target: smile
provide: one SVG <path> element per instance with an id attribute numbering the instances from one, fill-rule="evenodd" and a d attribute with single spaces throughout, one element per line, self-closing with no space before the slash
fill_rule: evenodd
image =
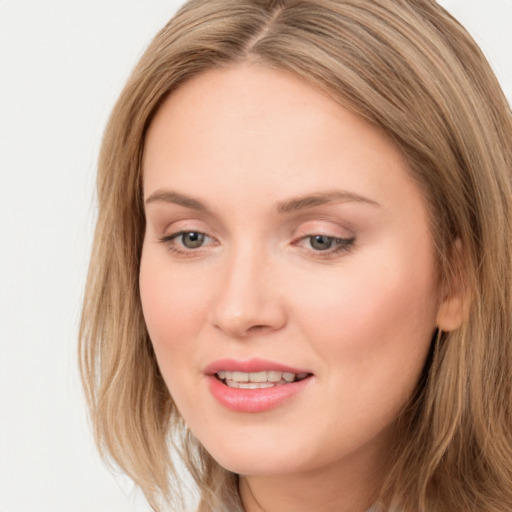
<path id="1" fill-rule="evenodd" d="M 215 362 L 206 367 L 204 372 L 207 380 L 210 393 L 220 405 L 232 411 L 246 413 L 260 413 L 279 407 L 298 398 L 314 380 L 314 375 L 304 369 L 295 368 L 275 362 L 260 359 L 242 360 L 224 359 Z"/>
<path id="2" fill-rule="evenodd" d="M 265 371 L 251 372 L 231 371 L 221 370 L 216 373 L 217 378 L 231 388 L 246 389 L 261 389 L 284 385 L 305 379 L 309 374 L 304 372 L 299 373 L 275 371 Z"/>

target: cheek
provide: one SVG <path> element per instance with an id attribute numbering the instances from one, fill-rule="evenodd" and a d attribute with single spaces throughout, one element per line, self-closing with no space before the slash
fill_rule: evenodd
<path id="1" fill-rule="evenodd" d="M 363 439 L 370 438 L 387 425 L 391 424 L 412 395 L 422 372 L 435 328 L 435 316 L 434 293 L 432 279 L 416 273 L 414 269 L 398 265 L 394 267 L 367 267 L 365 271 L 348 275 L 338 287 L 331 285 L 320 293 L 303 295 L 297 305 L 300 310 L 301 331 L 309 341 L 318 362 L 324 391 L 318 405 L 321 410 L 331 411 L 328 420 L 332 431 L 340 431 L 354 447 Z"/>
<path id="2" fill-rule="evenodd" d="M 208 308 L 205 303 L 204 286 L 198 286 L 192 276 L 170 269 L 169 259 L 146 250 L 142 256 L 139 280 L 142 307 L 144 317 L 160 371 L 170 393 L 181 414 L 189 419 L 194 417 L 195 411 L 190 392 L 197 389 L 197 379 L 202 369 L 197 365 L 200 334 Z"/>
<path id="3" fill-rule="evenodd" d="M 323 360 L 337 361 L 343 369 L 343 374 L 353 376 L 352 382 L 361 381 L 361 371 L 373 377 L 381 374 L 391 376 L 394 371 L 417 373 L 421 370 L 435 327 L 436 294 L 432 259 L 427 251 L 421 251 L 422 259 L 409 250 L 409 254 L 405 251 L 389 253 L 385 259 L 370 255 L 367 262 L 362 259 L 344 275 L 321 282 L 312 282 L 309 286 L 310 294 L 296 294 L 296 305 L 300 312 L 301 326 L 309 339 L 316 340 L 314 347 Z M 379 265 L 379 261 L 389 261 L 393 264 L 383 263 Z"/>
<path id="4" fill-rule="evenodd" d="M 168 259 L 151 253 L 151 251 L 143 251 L 141 262 L 139 281 L 141 300 L 146 325 L 160 366 L 163 374 L 167 374 L 165 366 L 170 365 L 180 357 L 180 349 L 191 349 L 190 340 L 197 337 L 203 324 L 201 320 L 206 315 L 208 310 L 205 301 L 204 285 L 198 286 L 193 275 L 180 273 L 170 268 Z"/>

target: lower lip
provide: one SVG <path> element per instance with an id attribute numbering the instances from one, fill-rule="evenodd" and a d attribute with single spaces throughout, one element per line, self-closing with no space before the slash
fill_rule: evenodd
<path id="1" fill-rule="evenodd" d="M 208 376 L 210 391 L 220 404 L 233 411 L 240 412 L 247 412 L 251 413 L 262 412 L 278 407 L 304 389 L 310 381 L 311 377 L 291 383 L 273 386 L 268 388 L 252 389 L 231 388 L 214 376 Z"/>

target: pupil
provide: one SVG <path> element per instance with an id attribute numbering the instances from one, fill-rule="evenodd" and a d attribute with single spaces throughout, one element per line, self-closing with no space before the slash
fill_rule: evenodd
<path id="1" fill-rule="evenodd" d="M 322 235 L 317 235 L 313 237 L 312 236 L 311 244 L 312 248 L 316 249 L 317 250 L 325 250 L 329 249 L 332 245 L 332 238 Z"/>
<path id="2" fill-rule="evenodd" d="M 185 233 L 182 237 L 183 245 L 188 248 L 195 248 L 199 247 L 203 244 L 204 240 L 204 234 L 195 232 L 188 232 L 190 233 Z"/>

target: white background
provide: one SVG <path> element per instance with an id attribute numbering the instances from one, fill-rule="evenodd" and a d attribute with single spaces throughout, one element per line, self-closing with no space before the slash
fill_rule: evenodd
<path id="1" fill-rule="evenodd" d="M 145 512 L 150 509 L 124 476 L 110 474 L 98 457 L 90 437 L 78 376 L 76 360 L 77 327 L 94 220 L 94 182 L 95 166 L 102 130 L 114 101 L 145 45 L 182 3 L 176 0 L 0 0 L 0 512 Z M 512 95 L 512 0 L 445 0 L 441 2 L 472 32 L 495 68 L 510 102 Z"/>

